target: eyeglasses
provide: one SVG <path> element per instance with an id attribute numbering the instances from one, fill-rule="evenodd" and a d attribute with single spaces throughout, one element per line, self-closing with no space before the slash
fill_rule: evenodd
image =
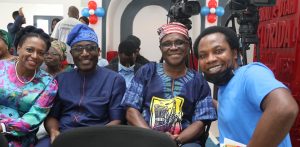
<path id="1" fill-rule="evenodd" d="M 71 48 L 71 51 L 77 53 L 81 53 L 79 54 L 83 53 L 84 49 L 86 52 L 92 53 L 90 52 L 94 52 L 98 50 L 98 46 L 92 45 L 89 45 L 85 46 L 75 46 Z"/>
<path id="2" fill-rule="evenodd" d="M 166 48 L 170 48 L 174 45 L 176 47 L 181 47 L 189 42 L 182 40 L 176 40 L 173 42 L 169 41 L 163 42 L 161 43 L 161 47 Z"/>

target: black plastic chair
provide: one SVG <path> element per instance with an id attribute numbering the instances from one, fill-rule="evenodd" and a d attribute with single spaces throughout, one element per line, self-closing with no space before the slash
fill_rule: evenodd
<path id="1" fill-rule="evenodd" d="M 3 134 L 0 133 L 0 147 L 8 147 L 8 143 L 6 139 L 3 135 Z"/>
<path id="2" fill-rule="evenodd" d="M 107 127 L 103 126 L 83 127 L 70 130 L 63 133 L 56 138 L 51 147 L 177 147 L 176 143 L 170 137 L 165 134 L 160 132 L 142 128 L 122 125 L 120 126 L 113 126 Z"/>

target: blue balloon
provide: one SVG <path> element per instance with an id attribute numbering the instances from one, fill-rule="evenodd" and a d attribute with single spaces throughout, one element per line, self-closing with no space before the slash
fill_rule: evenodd
<path id="1" fill-rule="evenodd" d="M 210 13 L 210 9 L 206 6 L 203 6 L 201 9 L 201 13 L 200 11 L 201 14 L 206 16 L 207 15 Z"/>
<path id="2" fill-rule="evenodd" d="M 95 15 L 99 17 L 103 17 L 105 15 L 105 11 L 104 8 L 100 7 L 98 7 L 95 11 Z"/>
<path id="3" fill-rule="evenodd" d="M 84 8 L 84 10 L 83 8 L 81 12 L 82 16 L 89 17 L 90 16 L 89 11 L 89 9 L 88 8 Z"/>
<path id="4" fill-rule="evenodd" d="M 216 15 L 219 16 L 223 16 L 225 12 L 224 8 L 220 6 L 219 5 L 216 9 Z"/>

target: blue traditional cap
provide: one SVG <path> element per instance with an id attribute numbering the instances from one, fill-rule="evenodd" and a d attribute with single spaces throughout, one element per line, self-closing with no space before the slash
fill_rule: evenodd
<path id="1" fill-rule="evenodd" d="M 82 41 L 91 41 L 96 43 L 97 45 L 98 43 L 98 39 L 96 34 L 93 29 L 92 29 L 88 26 L 85 24 L 77 24 L 71 31 L 68 36 L 67 40 L 67 44 L 72 47 L 75 43 Z"/>

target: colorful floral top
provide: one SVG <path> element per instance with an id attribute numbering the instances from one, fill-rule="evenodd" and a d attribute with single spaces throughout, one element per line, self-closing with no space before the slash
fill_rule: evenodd
<path id="1" fill-rule="evenodd" d="M 24 146 L 28 147 L 33 145 L 35 141 L 35 135 L 38 130 L 39 126 L 43 121 L 52 107 L 54 98 L 56 94 L 58 87 L 57 82 L 49 74 L 42 70 L 38 70 L 33 81 L 29 82 L 31 83 L 24 84 L 19 81 L 16 76 L 15 66 L 15 62 L 2 60 L 0 63 L 0 123 L 4 123 L 6 130 L 5 136 L 8 140 L 9 146 L 14 147 Z"/>

